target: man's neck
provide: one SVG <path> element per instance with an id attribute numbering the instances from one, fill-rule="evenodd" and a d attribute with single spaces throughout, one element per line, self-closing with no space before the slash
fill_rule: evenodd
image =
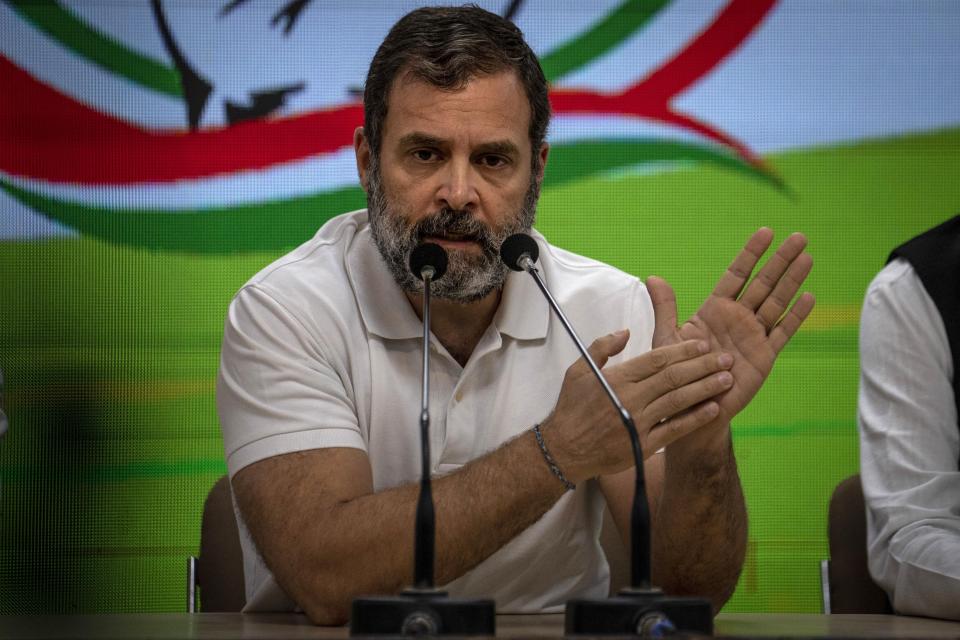
<path id="1" fill-rule="evenodd" d="M 497 289 L 478 301 L 470 303 L 462 303 L 431 297 L 431 331 L 460 365 L 465 366 L 476 346 L 494 317 L 500 302 L 501 290 Z M 417 315 L 422 321 L 422 295 L 406 292 L 405 294 Z"/>

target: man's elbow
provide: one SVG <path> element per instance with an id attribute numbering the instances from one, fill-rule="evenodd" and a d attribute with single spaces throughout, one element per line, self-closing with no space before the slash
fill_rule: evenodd
<path id="1" fill-rule="evenodd" d="M 717 614 L 732 596 L 736 587 L 737 581 L 735 577 L 733 580 L 712 580 L 708 582 L 692 581 L 681 583 L 667 584 L 663 586 L 665 592 L 672 596 L 697 598 L 709 601 L 714 614 Z"/>
<path id="2" fill-rule="evenodd" d="M 348 575 L 324 563 L 311 562 L 311 558 L 301 558 L 300 566 L 294 570 L 289 564 L 267 563 L 281 588 L 313 624 L 320 626 L 341 626 L 349 619 L 351 604 L 358 587 L 348 579 Z"/>
<path id="3" fill-rule="evenodd" d="M 311 584 L 300 584 L 298 589 L 299 593 L 295 600 L 313 624 L 320 626 L 339 626 L 344 624 L 349 620 L 351 604 L 353 599 L 353 590 L 336 576 L 325 574 L 317 574 L 317 579 L 309 581 Z"/>
<path id="4" fill-rule="evenodd" d="M 355 598 L 373 595 L 384 595 L 390 591 L 380 586 L 375 586 L 364 580 L 358 581 L 342 575 L 336 575 L 326 572 L 318 575 L 309 586 L 302 585 L 298 590 L 301 597 L 294 599 L 313 624 L 320 626 L 341 626 L 348 622 L 351 616 L 352 604 Z"/>
<path id="5" fill-rule="evenodd" d="M 347 599 L 340 599 L 336 601 L 328 599 L 320 602 L 302 605 L 304 612 L 313 624 L 319 626 L 342 626 L 349 620 L 351 601 Z"/>
<path id="6" fill-rule="evenodd" d="M 735 591 L 739 576 L 739 572 L 737 577 L 730 581 L 719 586 L 709 597 L 712 607 L 714 615 L 718 614 L 723 607 L 729 600 Z"/>
<path id="7" fill-rule="evenodd" d="M 667 594 L 673 596 L 694 597 L 708 600 L 715 614 L 724 606 L 734 593 L 740 577 L 744 561 L 744 554 L 738 552 L 722 557 L 716 556 L 708 561 L 698 562 L 690 566 L 676 567 L 653 576 Z"/>

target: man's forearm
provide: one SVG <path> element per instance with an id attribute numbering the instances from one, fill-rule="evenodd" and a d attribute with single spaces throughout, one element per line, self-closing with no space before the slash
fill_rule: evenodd
<path id="1" fill-rule="evenodd" d="M 232 479 L 237 501 L 257 546 L 281 587 L 318 623 L 333 624 L 345 621 L 350 601 L 357 595 L 396 592 L 411 582 L 414 513 L 418 489 L 416 484 L 375 493 L 368 455 L 355 449 L 319 449 L 269 458 L 239 470 Z M 564 483 L 552 473 L 533 434 L 528 432 L 433 484 L 437 515 L 436 580 L 440 585 L 463 575 L 541 517 L 565 491 Z M 717 414 L 704 401 L 727 389 L 718 359 L 693 340 L 659 349 L 611 368 L 610 376 L 629 392 L 629 401 L 650 447 L 657 448 L 697 431 Z M 554 414 L 542 423 L 542 435 L 557 464 L 571 483 L 628 470 L 631 459 L 622 425 L 582 359 L 568 369 Z M 599 362 L 619 352 L 626 343 L 627 333 L 598 338 L 590 347 Z M 652 434 L 651 426 L 679 411 L 684 414 Z"/>
<path id="2" fill-rule="evenodd" d="M 309 521 L 322 523 L 310 528 L 314 540 L 302 540 L 297 572 L 295 598 L 315 622 L 322 624 L 340 624 L 346 619 L 351 600 L 358 595 L 394 593 L 411 584 L 414 519 L 419 483 L 357 497 L 328 508 Z M 531 433 L 525 433 L 500 448 L 447 476 L 433 479 L 433 488 L 437 522 L 435 575 L 437 584 L 450 582 L 477 565 L 541 517 L 564 492 L 564 487 L 550 472 Z"/>
<path id="3" fill-rule="evenodd" d="M 747 518 L 743 495 L 729 433 L 729 425 L 710 425 L 696 440 L 679 441 L 665 450 L 666 466 L 664 486 L 653 533 L 654 582 L 670 593 L 708 596 L 717 611 L 733 593 L 744 560 L 747 536 Z"/>

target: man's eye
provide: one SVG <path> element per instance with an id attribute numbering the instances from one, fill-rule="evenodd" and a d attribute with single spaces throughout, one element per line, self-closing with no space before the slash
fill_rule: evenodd
<path id="1" fill-rule="evenodd" d="M 426 162 L 430 161 L 436 158 L 436 154 L 432 150 L 424 149 L 418 149 L 413 152 L 413 156 L 418 160 Z"/>
<path id="2" fill-rule="evenodd" d="M 487 167 L 493 168 L 502 166 L 508 163 L 507 162 L 506 158 L 496 155 L 486 155 L 481 158 L 481 164 Z"/>

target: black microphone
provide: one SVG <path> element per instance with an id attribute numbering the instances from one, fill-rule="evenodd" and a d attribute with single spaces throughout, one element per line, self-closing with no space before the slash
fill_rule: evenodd
<path id="1" fill-rule="evenodd" d="M 434 585 L 435 541 L 435 514 L 431 483 L 429 433 L 429 372 L 430 300 L 431 284 L 446 273 L 448 261 L 446 250 L 434 243 L 422 243 L 411 252 L 409 264 L 412 273 L 423 282 L 422 320 L 423 325 L 420 427 L 421 461 L 420 490 L 416 507 L 414 553 L 414 585 L 395 597 L 378 597 L 358 598 L 353 601 L 350 628 L 351 636 L 493 636 L 495 632 L 495 606 L 493 600 L 468 600 L 450 599 L 445 592 L 437 590 Z"/>
<path id="2" fill-rule="evenodd" d="M 636 470 L 635 489 L 631 510 L 631 585 L 614 597 L 601 600 L 574 600 L 567 603 L 565 617 L 565 635 L 638 635 L 645 637 L 674 628 L 688 632 L 712 633 L 712 608 L 708 601 L 695 598 L 666 598 L 660 589 L 651 586 L 651 531 L 641 446 L 633 418 L 610 385 L 545 284 L 535 264 L 539 256 L 539 246 L 533 238 L 523 232 L 509 236 L 502 244 L 500 250 L 501 258 L 508 268 L 529 273 L 606 393 L 628 433 Z"/>
<path id="3" fill-rule="evenodd" d="M 438 280 L 445 274 L 448 263 L 447 253 L 441 246 L 429 242 L 418 245 L 411 253 L 409 263 L 410 271 L 418 278 L 425 281 L 428 276 L 432 281 Z M 428 324 L 425 318 L 424 323 Z"/>
<path id="4" fill-rule="evenodd" d="M 511 269 L 518 272 L 536 268 L 535 264 L 539 256 L 539 246 L 531 236 L 521 233 L 510 235 L 502 244 L 500 250 L 501 260 Z"/>

